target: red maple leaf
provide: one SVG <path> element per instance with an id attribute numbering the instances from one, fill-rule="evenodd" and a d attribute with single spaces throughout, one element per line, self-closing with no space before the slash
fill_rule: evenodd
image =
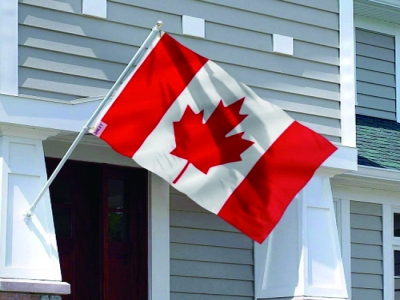
<path id="1" fill-rule="evenodd" d="M 176 144 L 176 148 L 170 153 L 174 155 L 187 160 L 187 163 L 180 173 L 173 182 L 175 184 L 186 170 L 190 163 L 194 165 L 199 170 L 205 174 L 207 174 L 210 168 L 216 166 L 232 162 L 241 161 L 241 153 L 251 146 L 254 142 L 242 139 L 244 132 L 228 136 L 226 136 L 229 132 L 244 120 L 247 116 L 239 113 L 245 98 L 242 98 L 228 106 L 224 106 L 221 100 L 216 108 L 207 121 L 203 122 L 204 111 L 199 112 L 198 114 L 194 113 L 191 107 L 187 106 L 181 120 L 177 122 L 173 122 Z"/>

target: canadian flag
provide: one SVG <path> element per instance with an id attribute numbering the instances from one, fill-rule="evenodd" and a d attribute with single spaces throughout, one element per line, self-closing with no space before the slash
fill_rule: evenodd
<path id="1" fill-rule="evenodd" d="M 163 178 L 203 207 L 219 216 L 259 243 L 263 242 L 279 221 L 290 202 L 311 178 L 316 170 L 337 148 L 323 137 L 292 119 L 281 109 L 257 96 L 250 88 L 234 79 L 214 63 L 185 47 L 167 34 L 163 34 L 151 46 L 138 66 L 120 88 L 113 99 L 98 116 L 93 124 L 91 132 L 104 140 L 116 151 L 135 160 L 138 164 Z"/>

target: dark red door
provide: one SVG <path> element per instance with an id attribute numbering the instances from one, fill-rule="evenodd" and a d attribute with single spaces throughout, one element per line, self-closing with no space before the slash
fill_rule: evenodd
<path id="1" fill-rule="evenodd" d="M 142 169 L 117 167 L 103 164 L 97 164 L 69 161 L 64 167 L 51 186 L 50 191 L 63 280 L 70 283 L 72 291 L 71 295 L 62 298 L 70 300 L 91 299 L 112 300 L 116 299 L 143 300 L 147 299 L 147 172 Z M 59 160 L 47 159 L 48 175 L 54 170 Z"/>

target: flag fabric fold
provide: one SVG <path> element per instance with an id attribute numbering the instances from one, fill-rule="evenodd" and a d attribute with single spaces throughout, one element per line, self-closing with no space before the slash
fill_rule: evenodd
<path id="1" fill-rule="evenodd" d="M 138 164 L 163 178 L 203 207 L 219 216 L 259 243 L 265 239 L 279 221 L 290 202 L 311 178 L 317 169 L 337 148 L 325 138 L 294 120 L 281 109 L 256 95 L 250 88 L 234 79 L 215 63 L 185 47 L 166 33 L 153 43 L 140 63 L 120 88 L 113 99 L 101 112 L 92 125 L 91 132 L 104 140 L 116 151 L 135 160 Z"/>

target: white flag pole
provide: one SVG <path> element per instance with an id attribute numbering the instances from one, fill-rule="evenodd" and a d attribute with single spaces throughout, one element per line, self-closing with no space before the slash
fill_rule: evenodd
<path id="1" fill-rule="evenodd" d="M 132 67 L 136 62 L 148 45 L 156 36 L 160 31 L 161 26 L 163 25 L 162 21 L 158 21 L 146 39 L 131 60 L 114 84 L 95 111 L 84 126 L 56 168 L 46 183 L 41 190 L 29 209 L 28 212 L 23 215 L 27 218 L 30 218 L 37 205 L 61 169 L 76 147 L 79 142 L 89 129 L 89 127 L 94 120 L 100 112 L 110 98 L 114 92 L 120 85 L 125 77 Z"/>

